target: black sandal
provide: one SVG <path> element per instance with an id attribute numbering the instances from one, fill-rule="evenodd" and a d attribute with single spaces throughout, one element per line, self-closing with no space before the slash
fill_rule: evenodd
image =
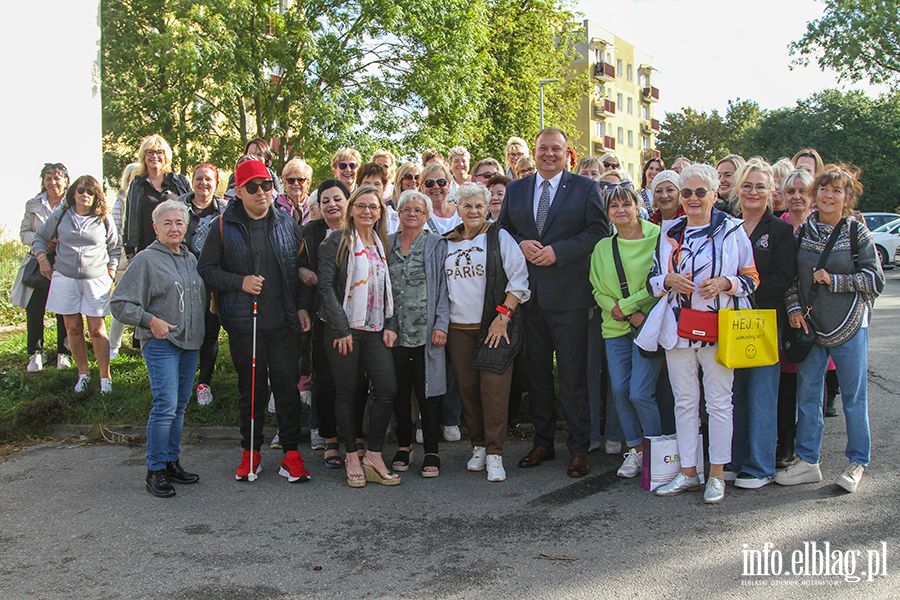
<path id="1" fill-rule="evenodd" d="M 413 454 L 412 449 L 406 450 L 398 449 L 393 458 L 391 468 L 395 471 L 404 472 L 408 470 L 412 460 Z"/>
<path id="2" fill-rule="evenodd" d="M 344 467 L 344 460 L 339 454 L 334 456 L 328 456 L 324 458 L 325 467 L 331 469 L 338 469 Z M 327 443 L 326 442 L 325 451 L 333 450 L 339 451 L 339 442 L 331 442 Z"/>
<path id="3" fill-rule="evenodd" d="M 440 472 L 441 463 L 439 455 L 433 454 L 426 454 L 423 460 L 421 475 L 426 478 L 433 478 L 438 476 Z M 426 468 L 435 468 L 438 470 L 432 471 L 426 471 Z"/>

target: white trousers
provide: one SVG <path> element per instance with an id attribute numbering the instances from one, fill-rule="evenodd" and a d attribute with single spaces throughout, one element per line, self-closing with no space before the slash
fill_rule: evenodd
<path id="1" fill-rule="evenodd" d="M 697 439 L 700 427 L 700 414 L 699 409 L 701 394 L 699 367 L 703 370 L 703 389 L 707 412 L 709 416 L 708 427 L 710 464 L 730 464 L 733 427 L 733 411 L 732 396 L 733 370 L 717 363 L 714 358 L 717 351 L 717 345 L 710 345 L 699 349 L 679 348 L 666 351 L 669 377 L 675 398 L 675 422 L 682 468 L 696 467 L 703 457 L 697 455 Z"/>

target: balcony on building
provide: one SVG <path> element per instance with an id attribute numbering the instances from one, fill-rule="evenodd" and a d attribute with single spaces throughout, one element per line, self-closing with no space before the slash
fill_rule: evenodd
<path id="1" fill-rule="evenodd" d="M 614 80 L 616 75 L 615 67 L 609 63 L 603 62 L 598 62 L 594 64 L 594 78 L 595 78 L 602 82 L 609 82 Z"/>
<path id="2" fill-rule="evenodd" d="M 661 152 L 656 149 L 646 149 L 642 151 L 642 160 L 645 162 L 652 159 L 661 159 Z"/>
<path id="3" fill-rule="evenodd" d="M 659 121 L 656 119 L 651 119 L 647 120 L 641 120 L 641 127 L 642 133 L 648 134 L 657 133 L 659 132 Z"/>
<path id="4" fill-rule="evenodd" d="M 616 145 L 616 141 L 615 137 L 611 136 L 603 136 L 603 146 L 604 150 L 609 151 L 615 151 Z"/>
<path id="5" fill-rule="evenodd" d="M 594 102 L 594 115 L 599 118 L 614 117 L 616 112 L 616 104 L 612 100 L 606 99 L 596 99 Z"/>
<path id="6" fill-rule="evenodd" d="M 646 102 L 657 102 L 659 99 L 659 92 L 658 88 L 651 86 L 643 87 L 641 96 L 642 100 Z"/>

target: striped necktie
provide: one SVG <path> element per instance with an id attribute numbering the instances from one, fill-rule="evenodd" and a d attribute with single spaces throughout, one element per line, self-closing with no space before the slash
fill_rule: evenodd
<path id="1" fill-rule="evenodd" d="M 546 222 L 550 207 L 550 181 L 544 180 L 541 185 L 543 189 L 539 201 L 537 210 L 536 223 L 537 229 L 539 236 L 542 236 Z"/>

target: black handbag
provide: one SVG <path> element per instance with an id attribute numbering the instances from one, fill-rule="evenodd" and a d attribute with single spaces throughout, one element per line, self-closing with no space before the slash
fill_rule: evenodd
<path id="1" fill-rule="evenodd" d="M 23 272 L 21 283 L 26 287 L 38 290 L 45 290 L 49 288 L 50 280 L 43 276 L 40 271 L 40 263 L 34 256 L 30 256 Z M 50 260 L 49 254 L 47 259 Z"/>
<path id="2" fill-rule="evenodd" d="M 629 297 L 630 293 L 626 277 L 624 272 L 624 268 L 619 251 L 617 240 L 619 239 L 617 234 L 612 237 L 612 251 L 620 288 L 623 298 Z M 656 351 L 649 351 L 639 347 L 639 352 L 642 357 L 649 359 L 661 358 L 665 356 L 665 350 L 661 348 L 657 345 Z M 640 334 L 640 330 L 644 323 L 639 327 L 631 326 L 633 332 L 636 338 Z"/>
<path id="3" fill-rule="evenodd" d="M 803 363 L 816 341 L 817 336 L 810 312 L 818 292 L 820 285 L 813 281 L 810 286 L 806 304 L 804 317 L 807 323 L 808 331 L 804 331 L 803 327 L 797 328 L 789 327 L 782 333 L 782 347 L 786 361 L 796 364 Z M 820 257 L 816 267 L 816 271 L 824 269 L 831 252 L 836 242 L 844 223 L 843 218 L 835 227 Z M 851 226 L 851 239 L 856 240 L 856 228 Z M 802 229 L 798 241 L 798 250 L 803 233 Z M 854 261 L 855 260 L 857 252 L 853 246 Z"/>

